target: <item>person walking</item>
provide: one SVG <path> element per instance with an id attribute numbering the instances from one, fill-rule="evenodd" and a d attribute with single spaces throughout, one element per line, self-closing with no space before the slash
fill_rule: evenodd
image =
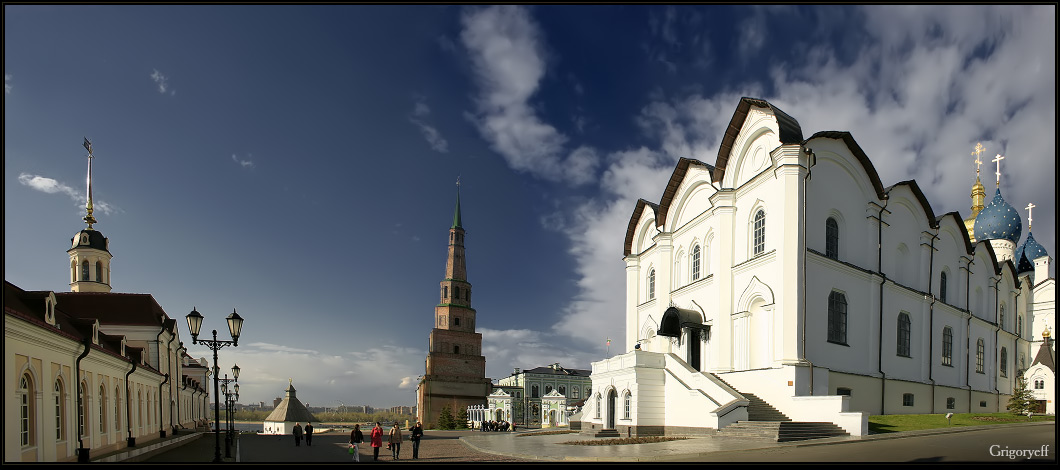
<path id="1" fill-rule="evenodd" d="M 370 435 L 371 445 L 373 448 L 373 459 L 374 461 L 378 460 L 379 450 L 382 444 L 382 435 L 383 433 L 379 422 L 376 422 L 374 427 L 371 431 Z"/>
<path id="2" fill-rule="evenodd" d="M 393 460 L 398 460 L 402 441 L 402 435 L 399 423 L 395 422 L 390 432 L 389 437 L 389 442 L 392 453 Z"/>
<path id="3" fill-rule="evenodd" d="M 363 442 L 363 435 L 359 428 L 359 424 L 355 424 L 350 436 L 350 448 L 352 449 L 353 459 L 354 462 L 359 462 L 359 444 Z"/>
<path id="4" fill-rule="evenodd" d="M 300 446 L 300 444 L 302 437 L 302 429 L 300 425 L 300 423 L 296 423 L 296 424 L 293 429 L 293 433 L 295 440 L 296 446 Z"/>
<path id="5" fill-rule="evenodd" d="M 307 423 L 307 425 L 305 428 L 305 441 L 306 439 L 307 446 L 311 446 L 313 428 L 311 424 L 312 423 Z"/>
<path id="6" fill-rule="evenodd" d="M 418 459 L 418 454 L 420 443 L 423 433 L 422 425 L 418 420 L 416 424 L 411 430 L 410 440 L 412 441 L 413 459 Z"/>

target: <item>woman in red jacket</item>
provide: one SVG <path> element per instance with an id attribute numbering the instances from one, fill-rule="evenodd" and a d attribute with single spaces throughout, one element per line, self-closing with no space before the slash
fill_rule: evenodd
<path id="1" fill-rule="evenodd" d="M 370 437 L 371 441 L 371 445 L 373 448 L 373 460 L 378 460 L 379 450 L 382 444 L 382 438 L 383 432 L 380 423 L 377 421 L 375 427 L 371 431 Z"/>

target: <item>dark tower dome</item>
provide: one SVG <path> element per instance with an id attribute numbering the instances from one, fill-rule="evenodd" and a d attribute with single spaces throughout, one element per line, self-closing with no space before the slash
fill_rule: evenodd
<path id="1" fill-rule="evenodd" d="M 100 232 L 93 229 L 83 229 L 76 234 L 71 240 L 71 247 L 86 247 L 101 250 L 109 253 L 108 246 L 108 240 Z"/>

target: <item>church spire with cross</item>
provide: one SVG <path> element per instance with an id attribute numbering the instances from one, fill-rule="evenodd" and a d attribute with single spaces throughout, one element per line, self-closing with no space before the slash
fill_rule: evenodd
<path id="1" fill-rule="evenodd" d="M 72 292 L 111 292 L 110 269 L 112 255 L 109 251 L 109 240 L 92 226 L 98 222 L 94 217 L 93 210 L 92 164 L 94 158 L 92 144 L 86 137 L 82 145 L 88 153 L 88 167 L 86 181 L 86 215 L 83 219 L 88 226 L 74 235 L 71 240 L 71 247 L 67 250 L 70 261 L 70 284 Z"/>
<path id="2" fill-rule="evenodd" d="M 995 174 L 997 187 L 993 199 L 976 215 L 974 223 L 974 240 L 979 241 L 989 241 L 993 248 L 996 258 L 999 263 L 1009 260 L 1019 264 L 1019 259 L 1015 258 L 1016 250 L 1016 243 L 1020 240 L 1022 233 L 1022 220 L 1016 209 L 1006 202 L 1000 191 L 1000 180 L 1001 176 L 1000 167 L 1001 161 L 1006 158 L 999 153 L 992 161 L 997 165 Z"/>
<path id="3" fill-rule="evenodd" d="M 971 242 L 974 243 L 976 240 L 974 233 L 974 222 L 980 211 L 984 208 L 985 196 L 985 189 L 980 180 L 980 167 L 983 163 L 978 156 L 985 150 L 981 143 L 977 143 L 972 154 L 976 156 L 974 162 L 976 165 L 976 179 L 971 191 L 972 206 L 971 207 L 971 214 L 968 218 L 964 219 L 966 229 Z"/>

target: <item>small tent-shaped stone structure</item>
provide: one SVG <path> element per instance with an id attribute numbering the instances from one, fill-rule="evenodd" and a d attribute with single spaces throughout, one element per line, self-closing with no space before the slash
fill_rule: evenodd
<path id="1" fill-rule="evenodd" d="M 296 391 L 293 386 L 293 381 L 290 381 L 285 397 L 269 416 L 265 420 L 263 434 L 293 434 L 293 429 L 296 424 L 300 424 L 304 430 L 306 423 L 320 423 L 296 397 Z"/>
<path id="2" fill-rule="evenodd" d="M 1055 414 L 1055 404 L 1056 372 L 1051 343 L 1050 333 L 1047 328 L 1043 335 L 1043 341 L 1039 350 L 1030 367 L 1025 371 L 1024 375 L 1035 401 L 1032 408 L 1037 413 Z"/>

